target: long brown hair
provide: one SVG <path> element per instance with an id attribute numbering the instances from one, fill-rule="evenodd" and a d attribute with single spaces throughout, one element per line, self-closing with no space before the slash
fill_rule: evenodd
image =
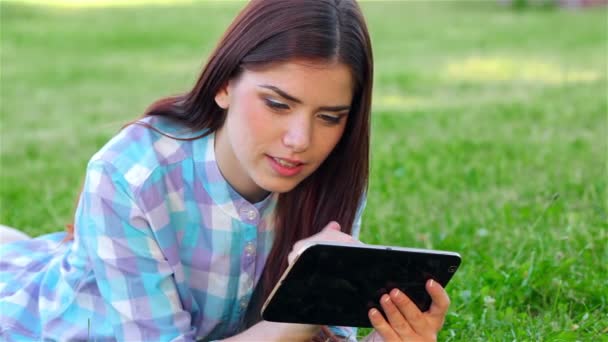
<path id="1" fill-rule="evenodd" d="M 359 5 L 353 0 L 251 0 L 231 24 L 210 57 L 200 76 L 192 89 L 183 95 L 161 99 L 150 106 L 145 114 L 172 118 L 193 129 L 214 132 L 222 126 L 225 119 L 225 111 L 216 104 L 214 97 L 221 87 L 245 69 L 299 58 L 320 61 L 337 61 L 349 66 L 356 85 L 344 135 L 319 169 L 289 192 L 280 194 L 275 212 L 275 240 L 266 264 L 262 280 L 263 298 L 267 297 L 287 265 L 287 255 L 295 242 L 319 232 L 326 224 L 333 220 L 339 222 L 344 232 L 350 233 L 359 204 L 366 191 L 368 182 L 371 98 L 373 75 L 373 63 L 370 38 Z"/>

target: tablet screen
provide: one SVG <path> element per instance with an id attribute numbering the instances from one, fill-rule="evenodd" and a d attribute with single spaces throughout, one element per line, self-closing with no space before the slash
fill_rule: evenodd
<path id="1" fill-rule="evenodd" d="M 379 304 L 380 297 L 394 288 L 399 288 L 411 298 L 423 312 L 430 307 L 431 299 L 425 289 L 425 282 L 432 277 L 444 287 L 460 263 L 460 257 L 456 254 L 436 254 L 421 252 L 353 247 L 317 244 L 305 250 L 284 279 L 265 309 L 263 315 L 264 319 L 273 321 L 331 325 L 371 327 L 367 313 L 373 306 L 383 312 Z"/>

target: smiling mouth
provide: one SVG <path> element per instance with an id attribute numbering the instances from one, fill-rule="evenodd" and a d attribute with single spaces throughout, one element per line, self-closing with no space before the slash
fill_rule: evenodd
<path id="1" fill-rule="evenodd" d="M 274 157 L 270 157 L 280 165 L 287 168 L 295 168 L 301 165 L 303 164 L 299 162 L 294 162 L 285 160 L 280 158 Z"/>

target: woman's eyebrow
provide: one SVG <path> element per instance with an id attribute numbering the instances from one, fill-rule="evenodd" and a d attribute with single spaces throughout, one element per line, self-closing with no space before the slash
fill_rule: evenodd
<path id="1" fill-rule="evenodd" d="M 278 94 L 280 96 L 288 100 L 300 104 L 304 103 L 301 100 L 289 94 L 277 87 L 272 85 L 260 84 L 259 87 L 271 90 Z M 319 110 L 335 112 L 345 111 L 350 109 L 350 105 L 345 105 L 341 106 L 325 106 L 319 107 Z"/>
<path id="2" fill-rule="evenodd" d="M 259 85 L 259 87 L 269 89 L 273 91 L 282 97 L 290 101 L 302 104 L 302 101 L 291 95 L 290 95 L 284 91 L 275 86 L 262 84 L 263 85 Z"/>

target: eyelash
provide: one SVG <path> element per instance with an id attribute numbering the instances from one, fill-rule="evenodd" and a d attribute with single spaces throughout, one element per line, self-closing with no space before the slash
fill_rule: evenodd
<path id="1" fill-rule="evenodd" d="M 277 110 L 285 110 L 289 109 L 289 106 L 285 104 L 269 99 L 265 99 L 263 100 L 267 103 L 265 104 L 272 109 Z"/>
<path id="2" fill-rule="evenodd" d="M 268 107 L 273 110 L 278 111 L 288 110 L 290 107 L 286 104 L 269 99 L 264 99 L 265 102 Z M 339 124 L 342 118 L 342 116 L 335 116 L 324 114 L 319 114 L 318 117 L 320 117 L 326 123 L 330 125 L 334 125 Z"/>
<path id="3" fill-rule="evenodd" d="M 323 120 L 329 124 L 335 125 L 340 123 L 342 117 L 340 116 L 335 117 L 330 115 L 321 114 L 318 116 L 322 118 L 322 120 Z"/>

